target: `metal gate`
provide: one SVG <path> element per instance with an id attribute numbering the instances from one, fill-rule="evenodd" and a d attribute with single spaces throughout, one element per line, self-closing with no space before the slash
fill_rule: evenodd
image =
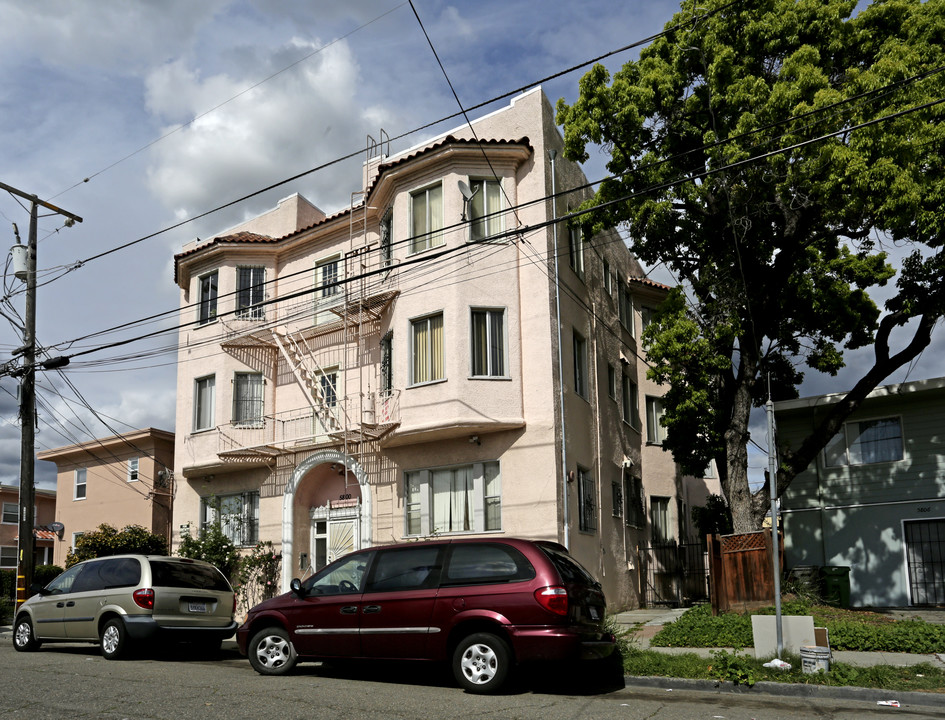
<path id="1" fill-rule="evenodd" d="M 938 605 L 945 604 L 945 519 L 924 521 L 906 521 L 904 524 L 910 596 L 912 605 Z"/>
<path id="2" fill-rule="evenodd" d="M 709 595 L 708 574 L 708 558 L 705 546 L 701 542 L 679 544 L 675 542 L 647 547 L 645 556 L 646 568 L 646 577 L 645 600 L 647 607 L 666 605 L 674 607 L 686 607 L 708 600 Z"/>

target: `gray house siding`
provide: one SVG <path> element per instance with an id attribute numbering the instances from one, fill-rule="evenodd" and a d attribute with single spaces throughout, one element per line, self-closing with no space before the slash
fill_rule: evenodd
<path id="1" fill-rule="evenodd" d="M 945 603 L 945 399 L 945 378 L 878 388 L 848 420 L 851 424 L 897 417 L 902 437 L 902 459 L 831 466 L 822 452 L 815 463 L 793 481 L 781 501 L 787 566 L 850 566 L 851 604 L 858 606 L 901 606 Z M 776 409 L 780 445 L 799 442 L 813 422 L 838 396 L 823 397 L 778 403 Z"/>

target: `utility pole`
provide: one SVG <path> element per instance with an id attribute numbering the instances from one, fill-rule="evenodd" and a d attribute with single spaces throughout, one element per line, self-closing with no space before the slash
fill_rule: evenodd
<path id="1" fill-rule="evenodd" d="M 75 222 L 82 222 L 82 218 L 24 192 L 0 182 L 0 188 L 25 199 L 31 203 L 25 274 L 26 290 L 25 324 L 22 350 L 23 358 L 20 399 L 21 441 L 19 506 L 19 531 L 17 563 L 17 607 L 28 599 L 35 566 L 34 548 L 35 462 L 35 382 L 36 360 L 36 279 L 37 257 L 37 223 L 39 206 L 66 217 L 69 225 Z"/>

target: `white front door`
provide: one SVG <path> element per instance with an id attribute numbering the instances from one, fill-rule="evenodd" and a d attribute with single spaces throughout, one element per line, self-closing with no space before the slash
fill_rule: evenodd
<path id="1" fill-rule="evenodd" d="M 311 509 L 312 525 L 311 537 L 312 541 L 311 554 L 313 571 L 317 571 L 342 556 L 360 548 L 360 503 L 335 508 L 332 504 Z"/>

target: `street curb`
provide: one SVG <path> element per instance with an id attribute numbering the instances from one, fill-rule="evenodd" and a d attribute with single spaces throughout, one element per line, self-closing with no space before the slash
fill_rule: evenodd
<path id="1" fill-rule="evenodd" d="M 764 681 L 748 686 L 725 681 L 702 680 L 647 676 L 625 676 L 625 685 L 629 688 L 652 688 L 670 691 L 681 690 L 747 695 L 757 694 L 812 699 L 849 700 L 874 703 L 890 700 L 897 700 L 903 708 L 912 705 L 931 706 L 941 708 L 945 699 L 945 695 L 937 693 L 913 692 L 904 692 L 852 686 L 826 686 L 797 683 L 783 683 Z"/>

